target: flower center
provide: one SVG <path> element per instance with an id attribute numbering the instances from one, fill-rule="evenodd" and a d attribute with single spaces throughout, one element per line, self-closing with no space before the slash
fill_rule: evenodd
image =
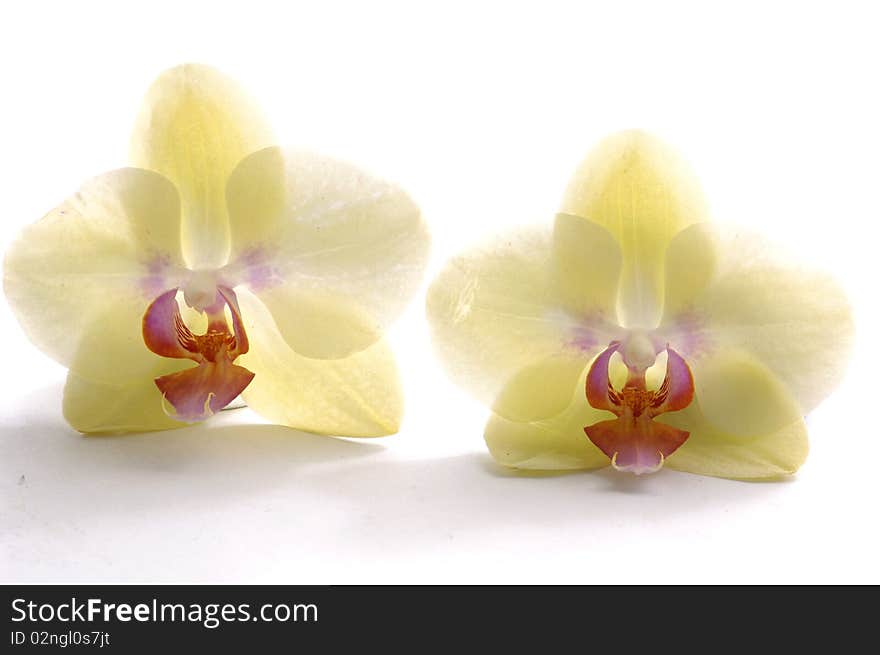
<path id="1" fill-rule="evenodd" d="M 624 362 L 630 371 L 643 372 L 655 363 L 657 354 L 654 344 L 648 335 L 641 331 L 631 333 L 628 337 L 622 344 L 620 350 Z"/>
<path id="2" fill-rule="evenodd" d="M 639 474 L 659 470 L 666 458 L 685 442 L 689 433 L 652 420 L 662 413 L 684 409 L 693 400 L 694 388 L 692 375 L 685 360 L 668 346 L 659 350 L 645 333 L 633 333 L 624 342 L 614 341 L 595 360 L 588 373 L 586 383 L 586 397 L 592 407 L 612 412 L 618 417 L 583 428 L 590 440 L 608 456 L 615 468 Z M 666 375 L 660 387 L 655 390 L 648 389 L 646 383 L 646 370 L 655 363 L 658 352 L 663 350 L 667 353 Z M 615 389 L 610 379 L 609 368 L 612 356 L 619 351 L 628 370 L 628 377 L 622 389 Z"/>
<path id="3" fill-rule="evenodd" d="M 188 306 L 201 312 L 217 302 L 218 286 L 216 278 L 216 270 L 198 270 L 192 271 L 182 288 L 185 302 Z"/>
<path id="4" fill-rule="evenodd" d="M 170 417 L 185 421 L 198 421 L 207 418 L 223 408 L 243 391 L 254 377 L 254 373 L 232 363 L 238 356 L 247 353 L 249 346 L 236 296 L 232 289 L 215 285 L 209 292 L 203 287 L 203 277 L 195 287 L 184 290 L 184 299 L 191 306 L 207 315 L 208 327 L 204 335 L 195 335 L 184 322 L 177 299 L 177 288 L 166 291 L 151 303 L 143 318 L 143 339 L 148 348 L 162 357 L 190 359 L 197 363 L 196 367 L 156 378 L 155 383 L 163 395 L 163 407 Z M 231 331 L 226 316 L 227 307 L 233 320 Z"/>
<path id="5" fill-rule="evenodd" d="M 225 355 L 235 350 L 235 337 L 227 332 L 215 331 L 209 331 L 207 334 L 194 336 L 196 351 L 200 353 L 205 359 L 212 362 L 216 362 L 219 355 Z"/>

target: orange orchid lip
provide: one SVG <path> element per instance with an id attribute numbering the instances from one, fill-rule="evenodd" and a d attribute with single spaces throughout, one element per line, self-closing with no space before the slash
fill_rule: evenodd
<path id="1" fill-rule="evenodd" d="M 230 287 L 217 286 L 215 302 L 204 310 L 208 318 L 208 328 L 204 335 L 195 335 L 184 323 L 176 297 L 178 292 L 177 288 L 166 291 L 152 302 L 143 317 L 143 340 L 153 353 L 169 358 L 190 359 L 197 363 L 196 367 L 156 378 L 154 382 L 171 408 L 165 411 L 173 418 L 188 422 L 204 420 L 224 408 L 249 385 L 254 376 L 252 372 L 233 363 L 238 356 L 247 352 L 249 345 L 236 296 Z M 228 327 L 225 310 L 228 306 L 232 319 L 232 331 Z"/>
<path id="2" fill-rule="evenodd" d="M 610 358 L 621 348 L 621 342 L 615 340 L 598 356 L 589 370 L 586 381 L 586 397 L 592 407 L 613 412 L 617 418 L 587 426 L 583 429 L 591 441 L 609 457 L 614 468 L 638 474 L 653 472 L 661 468 L 665 460 L 688 439 L 690 433 L 652 420 L 662 413 L 684 409 L 692 402 L 694 395 L 694 382 L 690 369 L 684 359 L 667 345 L 665 349 L 668 355 L 666 374 L 662 385 L 656 390 L 646 389 L 645 368 L 628 363 L 628 378 L 623 388 L 618 390 L 613 387 L 609 375 Z"/>

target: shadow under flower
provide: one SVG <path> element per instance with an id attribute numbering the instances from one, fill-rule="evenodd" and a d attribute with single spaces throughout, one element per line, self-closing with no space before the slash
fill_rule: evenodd
<path id="1" fill-rule="evenodd" d="M 139 507 L 194 504 L 200 499 L 216 508 L 299 477 L 305 467 L 328 465 L 337 466 L 356 458 L 373 456 L 385 449 L 376 443 L 315 435 L 276 425 L 247 422 L 260 419 L 246 410 L 225 411 L 209 422 L 167 431 L 115 435 L 83 436 L 66 425 L 58 412 L 39 411 L 56 403 L 60 391 L 54 387 L 38 391 L 22 400 L 17 422 L 0 425 L 0 444 L 4 487 L 14 481 L 29 491 L 23 501 L 27 512 L 71 521 L 78 515 L 89 518 L 116 511 L 129 514 Z"/>
<path id="2" fill-rule="evenodd" d="M 272 425 L 241 423 L 253 417 L 246 409 L 227 412 L 207 424 L 166 432 L 109 437 L 82 437 L 66 426 L 59 414 L 45 411 L 58 399 L 54 387 L 25 398 L 13 424 L 0 424 L 0 496 L 6 524 L 0 543 L 10 554 L 4 578 L 22 581 L 297 582 L 345 580 L 347 572 L 363 580 L 363 562 L 396 556 L 419 559 L 434 551 L 458 558 L 467 548 L 514 557 L 530 553 L 528 543 L 557 543 L 589 553 L 595 534 L 611 534 L 629 544 L 665 524 L 686 533 L 704 517 L 769 502 L 780 504 L 789 485 L 752 485 L 666 471 L 639 478 L 609 470 L 538 476 L 507 471 L 494 463 L 475 434 L 475 452 L 432 459 L 410 459 L 378 442 L 327 438 Z M 314 567 L 333 560 L 332 575 Z M 404 438 L 440 438 L 429 434 L 410 434 Z"/>

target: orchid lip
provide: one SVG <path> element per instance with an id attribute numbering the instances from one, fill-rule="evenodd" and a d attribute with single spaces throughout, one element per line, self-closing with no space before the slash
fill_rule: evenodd
<path id="1" fill-rule="evenodd" d="M 177 298 L 178 288 L 167 290 L 153 301 L 143 317 L 143 340 L 151 351 L 163 357 L 194 360 L 196 367 L 156 378 L 155 383 L 162 393 L 163 407 L 168 415 L 178 420 L 190 422 L 204 420 L 222 409 L 239 395 L 252 381 L 254 374 L 246 369 L 233 363 L 237 357 L 248 352 L 249 344 L 235 292 L 228 287 L 214 286 L 213 302 L 202 310 L 208 317 L 207 331 L 200 335 L 193 334 L 182 318 Z M 227 307 L 232 317 L 232 330 L 230 330 L 226 317 Z"/>
<path id="2" fill-rule="evenodd" d="M 646 387 L 645 372 L 657 357 L 649 353 L 656 348 L 644 334 L 637 333 L 624 341 L 613 341 L 594 361 L 588 373 L 585 388 L 587 400 L 592 407 L 612 412 L 616 418 L 584 427 L 587 437 L 608 456 L 614 468 L 638 474 L 654 472 L 663 467 L 664 461 L 688 439 L 690 433 L 653 420 L 662 413 L 681 410 L 690 405 L 694 395 L 693 377 L 685 360 L 666 344 L 667 366 L 664 381 L 658 389 L 652 390 Z M 628 378 L 622 389 L 615 389 L 610 380 L 609 367 L 612 356 L 621 351 L 628 370 Z"/>
<path id="3" fill-rule="evenodd" d="M 665 461 L 665 457 L 662 452 L 659 452 L 659 457 L 655 465 L 648 464 L 643 466 L 623 465 L 619 462 L 618 463 L 619 452 L 615 451 L 611 458 L 611 466 L 619 471 L 630 472 L 636 475 L 640 475 L 648 473 L 653 473 L 659 471 L 662 467 Z"/>

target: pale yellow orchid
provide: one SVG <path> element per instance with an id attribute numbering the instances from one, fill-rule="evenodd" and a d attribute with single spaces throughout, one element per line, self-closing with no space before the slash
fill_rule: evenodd
<path id="1" fill-rule="evenodd" d="M 313 432 L 352 436 L 375 436 L 397 432 L 403 403 L 396 368 L 382 333 L 418 288 L 430 242 L 418 208 L 403 191 L 352 166 L 321 156 L 274 147 L 271 134 L 257 110 L 234 83 L 212 68 L 187 64 L 162 73 L 148 92 L 132 138 L 132 166 L 100 175 L 39 221 L 25 229 L 5 258 L 5 293 L 24 330 L 40 349 L 69 368 L 63 403 L 64 416 L 75 429 L 87 433 L 158 430 L 206 419 L 241 394 L 250 407 L 269 421 Z"/>
<path id="2" fill-rule="evenodd" d="M 805 460 L 808 444 L 803 417 L 839 383 L 846 365 L 854 328 L 846 296 L 828 276 L 783 262 L 777 250 L 756 235 L 710 225 L 699 186 L 680 159 L 658 140 L 638 131 L 608 137 L 586 160 L 571 181 L 553 228 L 526 230 L 453 259 L 430 286 L 427 307 L 436 348 L 454 379 L 489 404 L 494 412 L 485 429 L 485 440 L 494 459 L 511 468 L 539 470 L 592 469 L 610 465 L 639 474 L 658 470 L 662 466 L 700 474 L 741 479 L 771 479 L 793 474 Z"/>

